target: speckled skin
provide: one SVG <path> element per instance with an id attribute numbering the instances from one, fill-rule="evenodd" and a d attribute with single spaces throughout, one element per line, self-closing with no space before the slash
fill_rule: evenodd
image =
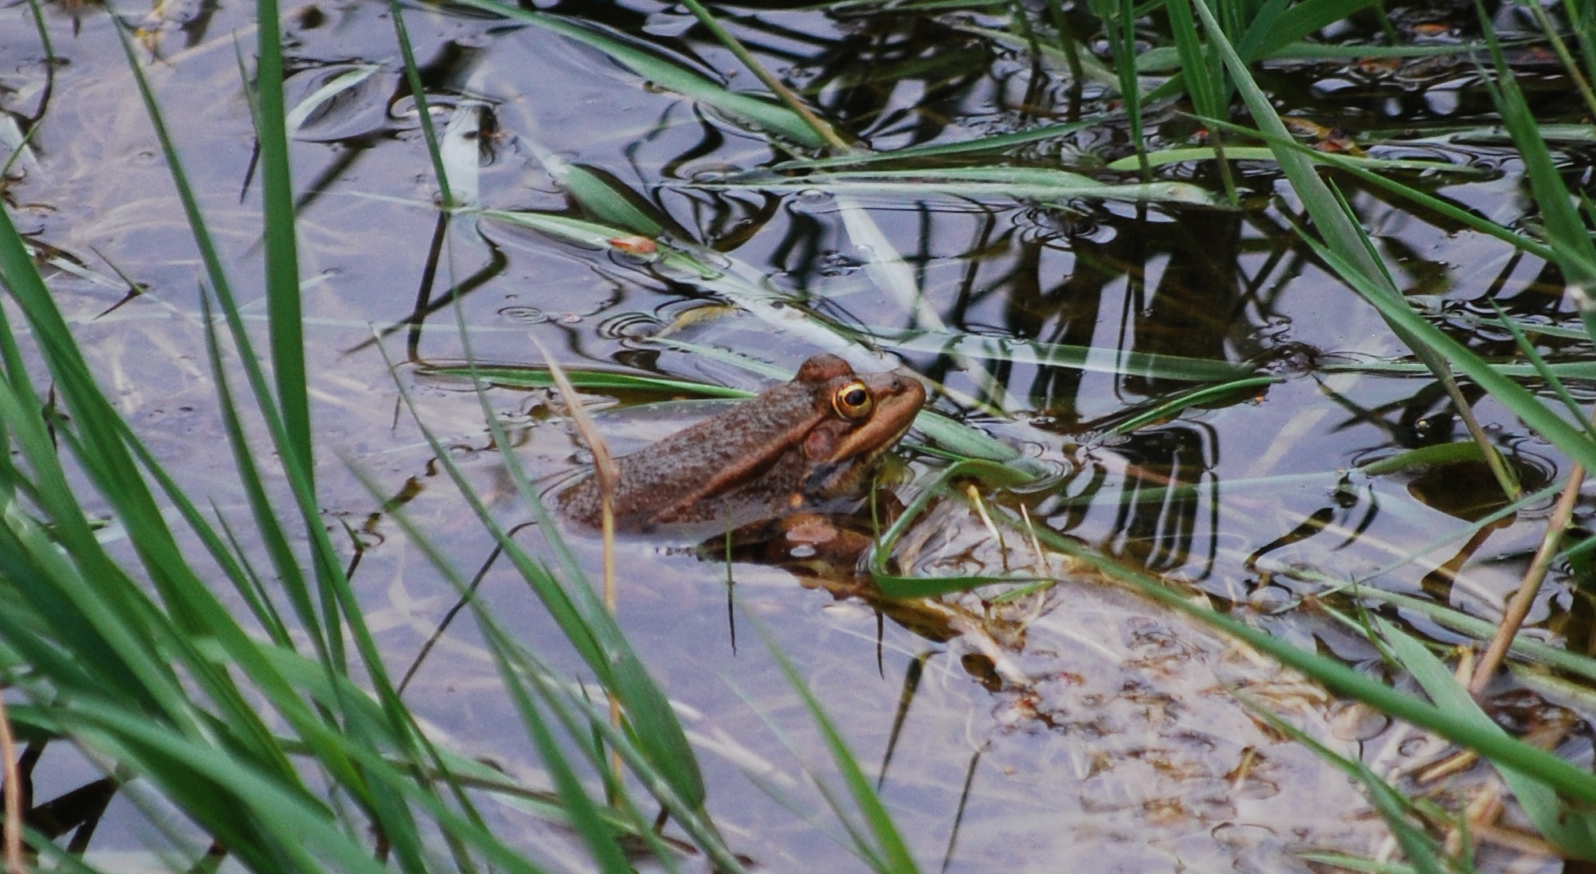
<path id="1" fill-rule="evenodd" d="M 726 522 L 737 524 L 778 515 L 823 500 L 847 496 L 858 491 L 871 464 L 902 437 L 925 400 L 924 390 L 917 380 L 890 373 L 858 375 L 841 359 L 827 354 L 808 359 L 793 381 L 775 387 L 721 415 L 684 429 L 639 452 L 617 459 L 619 481 L 613 501 L 618 528 L 642 531 L 659 524 Z M 600 519 L 600 492 L 596 478 L 590 474 L 558 497 L 559 508 L 572 520 L 596 528 Z M 851 421 L 834 410 L 833 395 L 860 382 L 873 398 L 873 412 L 859 421 Z"/>

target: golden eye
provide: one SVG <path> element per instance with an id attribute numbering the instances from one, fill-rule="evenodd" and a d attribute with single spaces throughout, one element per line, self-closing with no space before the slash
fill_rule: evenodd
<path id="1" fill-rule="evenodd" d="M 860 420 L 869 416 L 873 410 L 873 399 L 865 384 L 856 381 L 839 386 L 832 398 L 832 405 L 837 415 L 850 420 Z"/>

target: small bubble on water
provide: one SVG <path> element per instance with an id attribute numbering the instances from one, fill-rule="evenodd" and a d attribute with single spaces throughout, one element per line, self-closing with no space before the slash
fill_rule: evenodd
<path id="1" fill-rule="evenodd" d="M 819 206 L 830 202 L 831 196 L 822 189 L 812 188 L 799 191 L 794 199 L 799 206 Z"/>
<path id="2" fill-rule="evenodd" d="M 599 335 L 607 339 L 620 340 L 641 340 L 655 336 L 664 328 L 664 324 L 658 319 L 644 313 L 625 313 L 602 322 L 598 329 Z"/>
<path id="3" fill-rule="evenodd" d="M 498 314 L 506 318 L 529 324 L 540 324 L 549 321 L 548 315 L 538 308 L 527 306 L 510 306 L 499 309 Z"/>

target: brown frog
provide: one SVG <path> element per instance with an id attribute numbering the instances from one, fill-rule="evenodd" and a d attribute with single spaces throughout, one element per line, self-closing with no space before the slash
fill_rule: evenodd
<path id="1" fill-rule="evenodd" d="M 644 530 L 666 523 L 713 523 L 738 525 L 863 492 L 870 466 L 906 433 L 925 400 L 925 390 L 917 380 L 894 373 L 856 374 L 842 358 L 824 353 L 807 359 L 791 382 L 778 385 L 724 413 L 679 432 L 639 452 L 617 459 L 619 480 L 613 500 L 618 528 Z M 591 473 L 557 498 L 565 515 L 590 527 L 600 525 L 600 488 Z"/>

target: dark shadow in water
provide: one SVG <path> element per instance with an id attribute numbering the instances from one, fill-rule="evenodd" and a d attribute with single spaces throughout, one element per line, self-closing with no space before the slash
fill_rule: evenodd
<path id="1" fill-rule="evenodd" d="M 118 781 L 108 776 L 96 779 L 61 794 L 47 802 L 35 803 L 34 771 L 50 741 L 49 737 L 29 741 L 16 762 L 22 791 L 23 825 L 49 840 L 73 833 L 65 852 L 80 859 L 87 850 L 100 821 L 119 787 Z M 3 824 L 0 824 L 0 840 L 4 839 Z"/>

